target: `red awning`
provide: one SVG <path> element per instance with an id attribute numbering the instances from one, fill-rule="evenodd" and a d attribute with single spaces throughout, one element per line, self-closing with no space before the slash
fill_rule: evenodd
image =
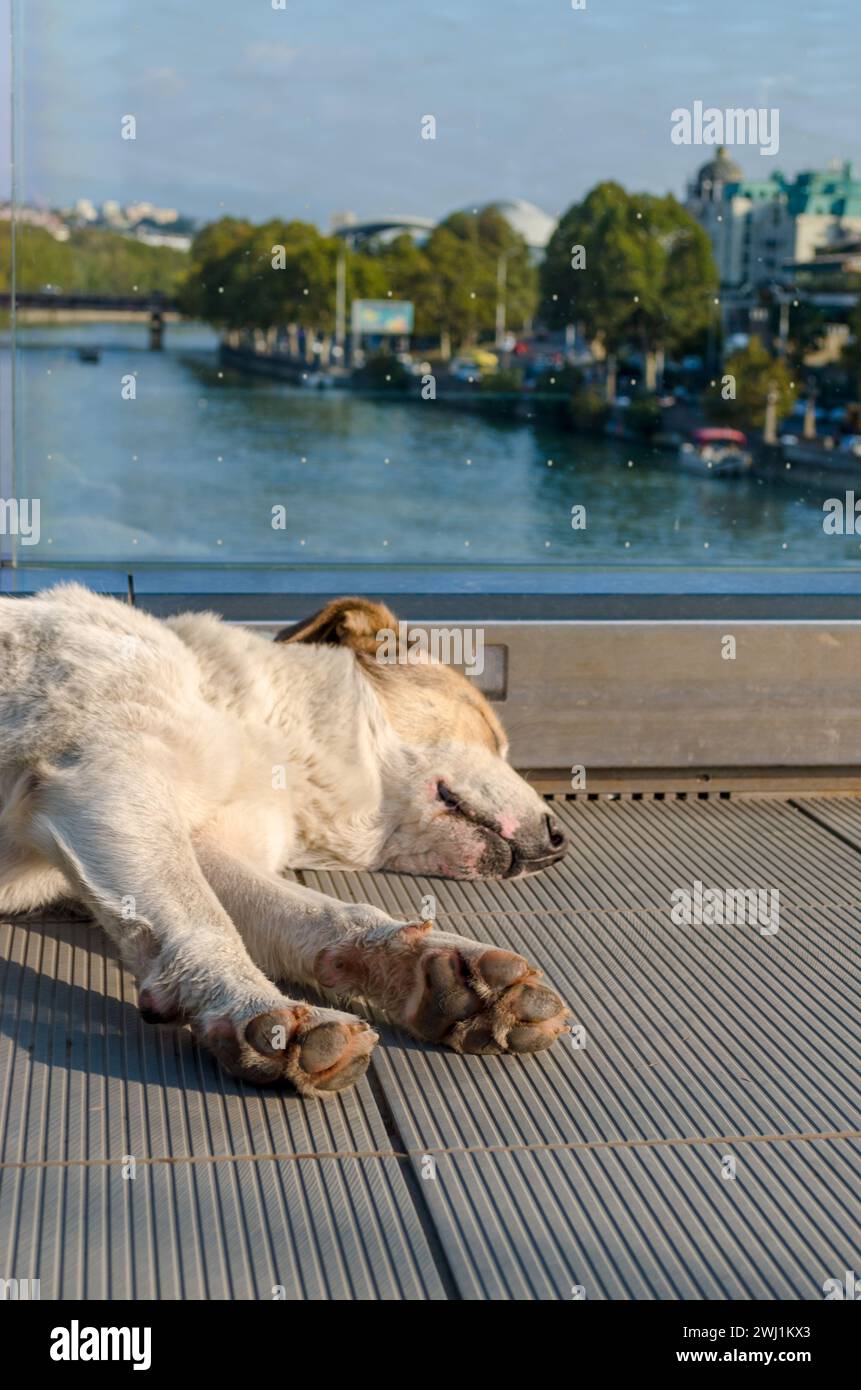
<path id="1" fill-rule="evenodd" d="M 692 437 L 695 442 L 700 443 L 725 442 L 744 446 L 748 443 L 746 436 L 743 432 L 730 428 L 716 427 L 712 428 L 702 428 L 694 431 Z"/>

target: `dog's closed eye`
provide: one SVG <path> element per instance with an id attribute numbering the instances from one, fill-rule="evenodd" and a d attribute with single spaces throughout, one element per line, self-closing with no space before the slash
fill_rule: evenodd
<path id="1" fill-rule="evenodd" d="M 446 806 L 453 810 L 459 809 L 461 805 L 461 800 L 444 782 L 440 781 L 437 784 L 437 791 L 438 799 L 442 801 Z"/>

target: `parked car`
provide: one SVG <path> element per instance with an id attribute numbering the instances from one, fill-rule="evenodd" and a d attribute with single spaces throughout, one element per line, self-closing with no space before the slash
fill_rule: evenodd
<path id="1" fill-rule="evenodd" d="M 473 358 L 458 357 L 452 359 L 449 365 L 448 374 L 456 380 L 466 382 L 480 382 L 482 375 L 481 370 L 477 361 Z"/>

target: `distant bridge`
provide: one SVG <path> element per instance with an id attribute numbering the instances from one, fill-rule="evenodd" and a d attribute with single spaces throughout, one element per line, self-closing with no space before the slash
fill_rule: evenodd
<path id="1" fill-rule="evenodd" d="M 69 293 L 61 291 L 42 290 L 38 292 L 17 292 L 14 296 L 8 293 L 0 293 L 0 308 L 11 308 L 13 298 L 17 309 L 38 308 L 64 310 L 98 310 L 149 313 L 157 307 L 162 313 L 179 312 L 176 302 L 156 292 L 146 294 L 116 295 Z"/>
<path id="2" fill-rule="evenodd" d="M 31 316 L 31 321 L 50 321 L 55 314 L 72 315 L 109 321 L 118 317 L 125 319 L 144 319 L 148 321 L 150 348 L 157 349 L 162 348 L 166 315 L 176 316 L 180 313 L 176 301 L 157 292 L 119 295 L 87 294 L 48 290 L 35 292 L 0 293 L 0 309 L 11 309 L 14 301 L 15 310 Z"/>

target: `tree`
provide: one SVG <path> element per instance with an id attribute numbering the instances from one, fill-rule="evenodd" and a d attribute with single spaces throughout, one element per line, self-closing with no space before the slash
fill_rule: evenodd
<path id="1" fill-rule="evenodd" d="M 426 251 L 418 246 L 411 235 L 404 233 L 367 258 L 376 268 L 380 277 L 378 296 L 382 298 L 391 294 L 392 299 L 413 302 L 415 313 L 415 333 L 420 336 L 425 336 L 434 331 L 428 311 L 432 271 Z M 370 293 L 367 297 L 378 297 Z"/>
<path id="2" fill-rule="evenodd" d="M 312 224 L 295 220 L 287 222 L 275 219 L 258 226 L 227 217 L 203 229 L 192 246 L 191 267 L 182 298 L 183 309 L 224 329 L 255 331 L 271 336 L 280 328 L 288 328 L 296 352 L 300 326 L 329 337 L 334 329 L 337 264 L 340 254 L 346 256 L 346 298 L 381 296 L 386 277 L 382 267 L 368 256 L 348 251 L 336 238 L 323 236 Z"/>
<path id="3" fill-rule="evenodd" d="M 494 293 L 487 303 L 488 310 L 493 302 L 493 323 L 488 323 L 489 328 L 495 326 L 496 284 L 500 256 L 505 256 L 505 302 L 507 327 L 524 330 L 531 322 L 537 310 L 539 278 L 537 270 L 526 242 L 513 228 L 495 205 L 489 205 L 480 215 L 480 231 L 482 242 L 493 262 L 490 269 L 494 284 Z"/>
<path id="4" fill-rule="evenodd" d="M 458 212 L 451 215 L 433 230 L 424 250 L 429 272 L 424 282 L 418 285 L 417 306 L 417 330 L 420 334 L 438 332 L 444 352 L 450 342 L 472 344 L 482 335 L 490 335 L 494 329 L 497 299 L 497 281 L 500 257 L 505 256 L 507 321 L 520 326 L 531 317 L 536 303 L 537 277 L 525 242 L 495 207 L 491 204 L 476 214 Z"/>
<path id="5" fill-rule="evenodd" d="M 191 317 L 218 323 L 224 306 L 219 300 L 219 292 L 224 286 L 227 259 L 246 242 L 252 231 L 252 224 L 246 220 L 227 216 L 203 227 L 193 239 L 187 275 L 180 289 L 180 301 L 183 311 Z"/>
<path id="6" fill-rule="evenodd" d="M 16 227 L 16 289 L 21 292 L 39 292 L 46 284 L 68 293 L 111 295 L 161 293 L 171 297 L 177 289 L 187 265 L 186 254 L 173 248 L 148 246 L 131 237 L 97 228 L 86 228 L 72 232 L 67 242 L 59 242 L 43 228 L 21 224 Z M 11 225 L 3 221 L 0 225 L 0 288 L 6 292 L 11 290 Z"/>
<path id="7" fill-rule="evenodd" d="M 789 414 L 795 402 L 796 392 L 791 371 L 784 360 L 772 356 L 759 338 L 753 337 L 745 348 L 729 357 L 724 364 L 722 376 L 733 378 L 735 398 L 724 399 L 722 393 L 718 402 L 713 403 L 719 414 L 729 421 L 759 429 L 763 428 L 769 393 L 773 390 L 777 393 L 776 406 L 777 419 L 781 419 Z"/>
<path id="8" fill-rule="evenodd" d="M 700 339 L 714 319 L 718 277 L 708 236 L 672 195 L 629 194 L 614 181 L 598 184 L 581 203 L 573 205 L 562 217 L 550 241 L 541 274 L 541 316 L 552 327 L 581 322 L 590 339 L 599 339 L 610 354 L 626 346 L 637 346 L 648 357 L 658 349 L 677 350 Z"/>
<path id="9" fill-rule="evenodd" d="M 846 369 L 849 375 L 851 387 L 855 394 L 857 399 L 861 399 L 861 299 L 849 317 L 848 324 L 850 337 L 843 349 L 841 356 L 841 363 Z"/>

